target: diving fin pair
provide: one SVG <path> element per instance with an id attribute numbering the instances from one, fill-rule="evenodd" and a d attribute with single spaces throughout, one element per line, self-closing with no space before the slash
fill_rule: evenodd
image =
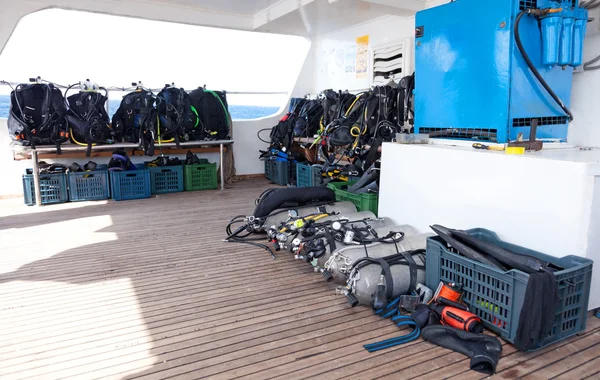
<path id="1" fill-rule="evenodd" d="M 542 261 L 532 256 L 522 254 L 518 254 L 473 236 L 464 231 L 451 229 L 438 225 L 430 226 L 441 238 L 460 252 L 464 256 L 505 271 L 512 268 L 517 269 L 529 274 L 542 271 L 549 267 L 556 269 L 561 269 L 547 262 Z"/>
<path id="2" fill-rule="evenodd" d="M 490 257 L 476 250 L 454 238 L 452 235 L 453 232 L 449 229 L 440 225 L 433 225 L 429 227 L 442 239 L 447 243 L 456 249 L 459 253 L 468 258 L 504 271 L 508 269 L 493 257 Z"/>

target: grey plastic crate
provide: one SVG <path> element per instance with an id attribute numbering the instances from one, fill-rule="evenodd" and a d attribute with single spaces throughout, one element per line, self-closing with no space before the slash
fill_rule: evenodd
<path id="1" fill-rule="evenodd" d="M 440 281 L 460 283 L 464 285 L 464 301 L 470 306 L 471 310 L 481 318 L 486 328 L 500 334 L 502 338 L 512 343 L 515 339 L 528 281 L 529 275 L 518 270 L 502 271 L 469 259 L 450 251 L 445 243 L 438 237 L 427 238 L 426 285 L 432 289 L 436 289 Z M 542 260 L 551 262 L 565 269 L 555 273 L 558 286 L 559 300 L 552 332 L 535 350 L 572 336 L 586 329 L 587 311 L 590 291 L 593 261 L 577 256 L 569 256 L 558 258 L 505 242 L 499 239 L 495 233 L 485 229 L 473 229 L 468 231 L 471 235 L 516 253 L 530 255 Z"/>

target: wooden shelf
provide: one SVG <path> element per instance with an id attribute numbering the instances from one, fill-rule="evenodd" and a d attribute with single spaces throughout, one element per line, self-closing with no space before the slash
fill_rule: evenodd
<path id="1" fill-rule="evenodd" d="M 184 148 L 180 149 L 172 148 L 163 148 L 164 154 L 177 155 L 186 154 L 189 149 L 193 153 L 219 153 L 220 151 L 219 147 L 195 148 L 189 148 Z M 39 153 L 39 159 L 50 159 L 73 158 L 85 158 L 85 152 L 77 151 L 66 151 L 61 154 L 51 153 Z M 131 157 L 151 157 L 144 154 L 143 150 L 136 148 L 125 148 L 126 153 Z M 31 152 L 15 152 L 13 155 L 15 161 L 27 160 L 31 159 Z M 111 157 L 113 151 L 92 151 L 90 157 Z M 160 150 L 156 147 L 154 156 L 160 156 Z M 224 146 L 224 153 L 229 149 Z M 119 149 L 117 146 L 113 150 Z"/>

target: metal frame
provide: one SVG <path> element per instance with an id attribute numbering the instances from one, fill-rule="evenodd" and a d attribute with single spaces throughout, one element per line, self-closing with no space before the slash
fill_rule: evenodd
<path id="1" fill-rule="evenodd" d="M 36 147 L 35 149 L 19 147 L 18 152 L 23 153 L 30 153 L 33 161 L 33 166 L 34 184 L 36 199 L 36 206 L 41 206 L 40 176 L 39 175 L 39 162 L 38 155 L 41 153 L 56 153 L 56 147 Z M 233 144 L 234 140 L 217 140 L 215 141 L 205 141 L 181 142 L 178 146 L 185 147 L 219 146 L 220 150 L 219 155 L 220 165 L 221 191 L 225 190 L 224 159 L 224 146 Z M 98 151 L 120 149 L 142 149 L 141 144 L 125 143 L 120 143 L 116 144 L 92 146 L 92 150 Z M 65 145 L 60 147 L 63 152 L 87 152 L 87 146 Z M 162 143 L 161 146 L 165 148 L 177 147 L 177 143 Z"/>

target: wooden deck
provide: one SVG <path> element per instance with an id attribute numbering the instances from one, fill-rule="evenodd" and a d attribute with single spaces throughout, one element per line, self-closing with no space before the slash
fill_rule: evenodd
<path id="1" fill-rule="evenodd" d="M 172 194 L 141 201 L 79 203 L 33 208 L 20 205 L 19 200 L 0 200 L 0 379 L 44 378 L 115 379 L 217 378 L 292 379 L 448 378 L 464 380 L 483 377 L 469 370 L 467 358 L 419 340 L 403 346 L 369 354 L 361 345 L 403 334 L 389 321 L 375 316 L 368 308 L 348 308 L 346 301 L 306 265 L 281 252 L 274 262 L 265 251 L 247 246 L 221 243 L 228 218 L 253 211 L 253 201 L 267 185 L 263 179 L 239 182 L 223 193 L 218 191 Z M 497 378 L 569 379 L 600 378 L 600 319 L 590 316 L 586 333 L 535 353 L 524 354 L 505 344 Z"/>

